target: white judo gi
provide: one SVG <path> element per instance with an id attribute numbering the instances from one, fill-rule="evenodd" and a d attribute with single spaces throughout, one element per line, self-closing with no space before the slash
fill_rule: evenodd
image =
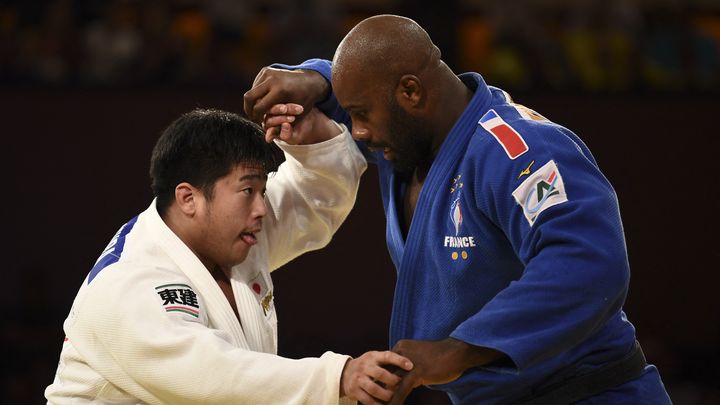
<path id="1" fill-rule="evenodd" d="M 245 261 L 232 269 L 231 283 L 241 321 L 239 322 L 225 296 L 209 272 L 192 252 L 165 224 L 157 212 L 154 200 L 148 209 L 122 227 L 98 261 L 109 265 L 96 265 L 81 286 L 64 325 L 66 335 L 55 380 L 44 392 L 50 404 L 110 403 L 117 404 L 335 404 L 347 402 L 339 399 L 339 380 L 348 356 L 327 352 L 318 358 L 290 359 L 277 356 L 276 314 L 272 297 L 273 287 L 270 272 L 303 253 L 326 245 L 354 205 L 360 177 L 368 165 L 345 128 L 344 133 L 320 144 L 296 146 L 279 143 L 287 159 L 268 180 L 266 198 L 268 208 L 258 240 Z"/>

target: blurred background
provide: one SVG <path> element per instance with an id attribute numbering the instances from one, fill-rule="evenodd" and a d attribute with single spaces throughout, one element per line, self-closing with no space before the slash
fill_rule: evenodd
<path id="1" fill-rule="evenodd" d="M 151 200 L 148 175 L 150 151 L 161 130 L 177 116 L 196 107 L 214 107 L 242 113 L 242 99 L 260 68 L 274 62 L 298 63 L 310 57 L 332 58 L 336 45 L 355 23 L 374 14 L 391 13 L 409 16 L 426 28 L 455 72 L 479 71 L 489 83 L 509 91 L 515 100 L 572 129 L 585 140 L 618 193 L 632 270 L 630 293 L 625 307 L 650 362 L 657 365 L 675 404 L 719 404 L 720 308 L 717 297 L 720 250 L 718 246 L 718 119 L 720 111 L 720 0 L 449 0 L 423 3 L 398 0 L 154 0 L 0 0 L 0 129 L 5 177 L 2 214 L 4 228 L 1 342 L 5 349 L 0 377 L 0 404 L 43 404 L 43 389 L 52 381 L 63 337 L 62 324 L 82 280 L 119 226 L 145 208 Z M 281 354 L 289 357 L 318 356 L 327 350 L 357 355 L 372 349 L 385 349 L 395 275 L 385 247 L 384 222 L 375 170 L 372 166 L 362 181 L 357 207 L 326 250 L 307 254 L 274 273 Z M 422 387 L 407 402 L 414 404 L 449 404 L 445 396 Z"/>

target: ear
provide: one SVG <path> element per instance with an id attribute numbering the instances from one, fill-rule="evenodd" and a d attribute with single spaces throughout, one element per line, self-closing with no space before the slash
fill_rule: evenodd
<path id="1" fill-rule="evenodd" d="M 395 93 L 397 101 L 400 105 L 409 110 L 421 108 L 424 102 L 425 91 L 421 84 L 420 79 L 414 75 L 407 74 L 402 76 L 398 82 Z"/>
<path id="2" fill-rule="evenodd" d="M 189 216 L 193 216 L 197 210 L 198 206 L 201 202 L 199 201 L 201 194 L 199 190 L 187 182 L 184 182 L 177 185 L 175 189 L 175 201 L 180 211 Z"/>

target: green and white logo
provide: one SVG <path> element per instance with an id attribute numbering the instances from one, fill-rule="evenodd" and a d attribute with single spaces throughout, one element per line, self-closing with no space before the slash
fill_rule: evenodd
<path id="1" fill-rule="evenodd" d="M 568 201 L 562 177 L 554 161 L 551 160 L 526 179 L 514 190 L 512 194 L 516 201 L 522 208 L 525 216 L 531 227 L 541 212 L 552 206 Z"/>

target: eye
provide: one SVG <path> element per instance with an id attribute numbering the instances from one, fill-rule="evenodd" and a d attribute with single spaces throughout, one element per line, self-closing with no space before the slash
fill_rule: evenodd
<path id="1" fill-rule="evenodd" d="M 266 194 L 267 189 L 265 188 L 264 187 L 261 193 L 263 198 L 267 195 Z"/>
<path id="2" fill-rule="evenodd" d="M 367 118 L 367 113 L 364 111 L 353 111 L 351 114 L 351 119 L 364 120 L 368 119 Z"/>
<path id="3" fill-rule="evenodd" d="M 243 189 L 242 188 L 241 192 L 246 194 L 247 195 L 252 195 L 254 191 L 255 190 L 251 187 L 248 187 Z"/>

